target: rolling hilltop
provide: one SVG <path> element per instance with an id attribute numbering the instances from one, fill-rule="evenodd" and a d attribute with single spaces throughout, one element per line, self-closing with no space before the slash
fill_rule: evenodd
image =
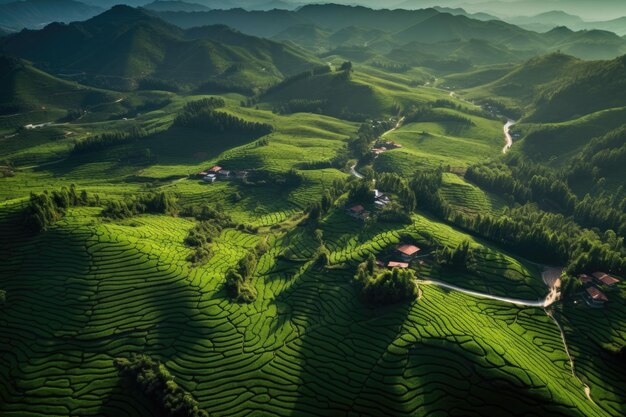
<path id="1" fill-rule="evenodd" d="M 188 33 L 157 18 L 142 10 L 123 6 L 117 6 L 110 10 L 85 22 L 77 22 L 66 25 L 54 23 L 39 31 L 25 31 L 5 39 L 1 45 L 2 52 L 33 61 L 39 67 L 56 74 L 78 74 L 83 81 L 95 85 L 116 88 L 133 88 L 141 79 L 152 78 L 174 82 L 184 86 L 197 86 L 205 82 L 226 83 L 249 89 L 270 84 L 288 75 L 300 72 L 319 61 L 307 53 L 293 47 L 232 32 L 226 36 L 227 28 L 205 29 L 211 36 L 220 31 L 219 40 L 201 35 L 202 29 Z"/>
<path id="2" fill-rule="evenodd" d="M 225 24 L 249 34 L 288 40 L 307 48 L 330 50 L 349 45 L 365 46 L 379 53 L 384 53 L 412 42 L 436 44 L 442 42 L 466 42 L 472 40 L 480 40 L 488 42 L 499 48 L 507 48 L 507 55 L 518 54 L 525 58 L 532 54 L 561 50 L 584 59 L 608 59 L 626 53 L 626 40 L 611 33 L 596 30 L 561 33 L 557 36 L 553 33 L 544 34 L 531 31 L 500 20 L 492 20 L 453 10 L 431 8 L 416 10 L 375 10 L 360 6 L 349 6 L 333 4 L 304 6 L 294 11 L 279 10 L 259 11 L 247 11 L 242 9 L 222 10 L 213 10 L 202 12 L 164 12 L 158 14 L 165 20 L 184 28 L 212 24 Z M 327 33 L 337 34 L 348 29 L 350 34 L 346 40 L 346 33 L 336 37 Z M 505 56 L 499 62 L 512 62 Z"/>
<path id="3" fill-rule="evenodd" d="M 490 97 L 496 99 L 500 98 L 504 101 L 522 109 L 525 120 L 543 122 L 564 121 L 609 108 L 626 106 L 626 99 L 622 93 L 626 87 L 626 55 L 610 61 L 583 61 L 567 55 L 556 53 L 532 59 L 520 65 L 502 77 L 483 86 L 467 91 L 472 97 L 488 100 Z"/>

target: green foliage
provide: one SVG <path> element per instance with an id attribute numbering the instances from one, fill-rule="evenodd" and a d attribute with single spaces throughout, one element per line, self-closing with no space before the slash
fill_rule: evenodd
<path id="1" fill-rule="evenodd" d="M 102 211 L 102 216 L 112 219 L 122 219 L 134 216 L 140 214 L 150 213 L 157 214 L 172 214 L 176 212 L 178 208 L 175 197 L 169 193 L 163 192 L 155 193 L 152 192 L 133 196 L 127 196 L 120 200 L 116 199 L 108 201 Z"/>
<path id="2" fill-rule="evenodd" d="M 134 354 L 129 358 L 115 358 L 114 364 L 120 374 L 124 377 L 130 380 L 135 384 L 164 411 L 167 416 L 176 417 L 208 417 L 209 414 L 205 411 L 200 409 L 198 403 L 189 393 L 179 386 L 164 365 L 148 356 Z"/>
<path id="3" fill-rule="evenodd" d="M 178 114 L 174 120 L 174 126 L 197 129 L 214 133 L 235 132 L 246 134 L 256 137 L 265 136 L 273 131 L 273 127 L 269 124 L 265 123 L 251 122 L 224 112 L 218 112 L 213 110 L 216 105 L 223 104 L 223 100 L 219 99 L 207 99 L 207 101 L 201 102 L 191 102 Z"/>
<path id="4" fill-rule="evenodd" d="M 350 202 L 355 202 L 363 204 L 372 203 L 374 202 L 374 192 L 372 188 L 372 182 L 365 179 L 360 180 L 355 180 L 349 183 L 349 192 L 348 197 Z"/>
<path id="5" fill-rule="evenodd" d="M 252 281 L 253 274 L 257 266 L 258 260 L 256 251 L 249 253 L 239 261 L 235 268 L 230 268 L 226 274 L 225 279 L 225 288 L 233 300 L 244 303 L 251 303 L 256 299 L 257 293 Z"/>
<path id="6" fill-rule="evenodd" d="M 472 270 L 475 266 L 475 255 L 474 250 L 471 246 L 469 241 L 465 240 L 452 250 L 448 246 L 444 246 L 438 249 L 435 255 L 437 262 L 441 265 L 447 266 L 454 269 L 461 270 Z"/>
<path id="7" fill-rule="evenodd" d="M 6 305 L 7 295 L 6 297 L 7 292 L 4 290 L 0 290 L 0 308 L 2 308 Z"/>
<path id="8" fill-rule="evenodd" d="M 27 228 L 35 232 L 38 232 L 46 229 L 64 216 L 67 209 L 72 207 L 91 204 L 91 200 L 86 191 L 82 190 L 79 195 L 72 183 L 69 189 L 65 187 L 51 192 L 45 191 L 39 194 L 31 193 L 29 202 L 25 212 L 24 223 Z"/>
<path id="9" fill-rule="evenodd" d="M 125 132 L 115 132 L 105 133 L 97 136 L 93 136 L 75 143 L 71 153 L 75 154 L 84 154 L 102 150 L 111 147 L 133 142 L 147 137 L 150 134 L 145 130 L 140 128 L 135 127 Z"/>
<path id="10" fill-rule="evenodd" d="M 396 268 L 378 273 L 375 272 L 373 259 L 370 256 L 367 261 L 359 265 L 355 279 L 357 283 L 361 286 L 363 299 L 369 304 L 373 306 L 381 306 L 400 303 L 414 300 L 418 294 L 418 288 L 415 278 L 415 271 L 408 269 L 402 269 Z"/>

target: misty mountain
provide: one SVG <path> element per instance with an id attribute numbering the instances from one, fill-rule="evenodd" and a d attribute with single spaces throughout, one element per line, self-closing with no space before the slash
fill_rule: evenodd
<path id="1" fill-rule="evenodd" d="M 144 8 L 155 11 L 182 11 L 189 12 L 202 11 L 206 11 L 210 10 L 210 8 L 201 4 L 188 2 L 177 0 L 159 0 L 145 5 Z"/>
<path id="2" fill-rule="evenodd" d="M 248 89 L 273 83 L 289 75 L 300 72 L 320 62 L 304 51 L 280 43 L 243 34 L 222 26 L 211 28 L 197 28 L 187 32 L 144 11 L 126 6 L 116 6 L 110 10 L 87 21 L 67 24 L 54 23 L 39 31 L 25 30 L 0 42 L 1 51 L 32 61 L 39 67 L 54 74 L 80 74 L 83 81 L 93 85 L 120 88 L 133 88 L 144 79 L 156 79 L 169 81 L 185 86 L 196 86 L 204 82 L 221 83 Z"/>
<path id="3" fill-rule="evenodd" d="M 4 4 L 0 4 L 0 26 L 19 30 L 23 28 L 40 28 L 53 21 L 67 22 L 83 20 L 87 19 L 103 11 L 100 7 L 88 5 L 74 0 L 57 0 L 53 1 L 45 0 L 25 0 L 23 1 L 16 1 Z"/>

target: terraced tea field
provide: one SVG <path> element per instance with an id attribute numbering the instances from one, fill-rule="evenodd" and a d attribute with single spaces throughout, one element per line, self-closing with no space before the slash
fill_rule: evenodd
<path id="1" fill-rule="evenodd" d="M 222 289 L 222 274 L 257 243 L 258 236 L 227 229 L 215 244 L 215 256 L 204 266 L 192 270 L 184 259 L 189 250 L 181 244 L 191 221 L 163 216 L 141 216 L 128 222 L 101 224 L 93 208 L 75 209 L 49 232 L 33 238 L 16 233 L 3 209 L 2 233 L 11 241 L 10 252 L 1 263 L 2 284 L 8 295 L 2 314 L 1 352 L 2 414 L 8 416 L 35 415 L 150 415 L 153 411 L 139 393 L 128 392 L 113 366 L 113 358 L 141 351 L 162 360 L 179 383 L 215 415 L 243 416 L 252 412 L 276 415 L 318 415 L 322 414 L 395 415 L 458 413 L 466 415 L 544 413 L 555 415 L 603 416 L 610 415 L 586 399 L 581 382 L 572 375 L 558 329 L 543 310 L 517 307 L 422 285 L 420 299 L 409 305 L 372 310 L 362 305 L 351 283 L 350 269 L 317 270 L 307 261 L 315 245 L 310 235 L 297 230 L 270 235 L 271 249 L 261 259 L 255 275 L 259 298 L 250 305 L 230 303 Z M 397 241 L 399 233 L 418 233 L 429 220 L 419 219 L 406 230 L 390 228 L 368 230 L 349 240 L 332 215 L 322 227 L 335 262 L 349 262 Z M 446 229 L 433 223 L 433 235 Z M 275 257 L 288 251 L 290 260 Z M 497 388 L 498 398 L 488 394 Z"/>
<path id="2" fill-rule="evenodd" d="M 272 132 L 258 137 L 233 129 L 199 129 L 172 125 L 175 115 L 189 102 L 208 97 L 168 94 L 168 105 L 125 119 L 96 118 L 24 131 L 15 126 L 0 125 L 0 156 L 9 175 L 0 178 L 0 344 L 0 415 L 9 417 L 114 416 L 161 416 L 163 406 L 119 374 L 113 360 L 141 353 L 161 362 L 182 389 L 212 416 L 545 416 L 616 417 L 625 415 L 623 364 L 608 352 L 621 349 L 625 335 L 623 283 L 604 312 L 593 311 L 579 304 L 557 304 L 545 309 L 538 307 L 549 292 L 541 277 L 544 266 L 426 210 L 425 198 L 417 199 L 415 209 L 402 208 L 400 192 L 390 192 L 393 220 L 374 213 L 366 222 L 348 215 L 345 208 L 358 203 L 374 207 L 373 201 L 350 200 L 355 180 L 349 169 L 364 156 L 353 151 L 361 131 L 394 122 L 413 105 L 446 99 L 459 110 L 441 109 L 472 120 L 470 124 L 435 121 L 408 123 L 384 136 L 404 146 L 381 154 L 372 165 L 375 173 L 398 172 L 401 184 L 409 184 L 415 172 L 447 165 L 438 192 L 453 211 L 471 216 L 508 214 L 513 203 L 463 179 L 466 167 L 502 155 L 502 122 L 477 116 L 460 101 L 437 89 L 414 85 L 415 78 L 430 79 L 421 69 L 393 75 L 370 67 L 353 75 L 352 82 L 368 87 L 383 110 L 379 119 L 361 123 L 313 113 L 278 114 L 267 101 L 244 107 L 242 94 L 224 94 L 222 111 L 245 121 L 270 124 Z M 369 305 L 354 276 L 360 264 L 373 256 L 382 262 L 396 258 L 396 245 L 409 242 L 422 248 L 410 266 L 416 275 L 417 299 L 385 306 Z M 24 219 L 30 193 L 54 192 L 72 184 L 90 194 L 86 202 L 69 204 L 38 233 L 29 232 Z M 149 133 L 83 154 L 71 151 L 76 142 L 107 132 L 126 132 L 133 125 Z M 237 303 L 229 278 L 253 252 L 258 259 L 244 280 L 256 297 Z M 215 165 L 247 173 L 246 177 L 208 183 L 195 174 Z M 189 233 L 202 227 L 201 220 L 216 227 L 201 247 L 208 254 L 196 263 Z M 470 267 L 457 269 L 439 259 L 466 244 L 472 255 Z M 106 217 L 106 209 L 127 203 L 128 214 Z M 333 194 L 318 220 L 312 218 L 316 203 Z M 459 287 L 463 291 L 437 286 L 436 280 Z M 156 196 L 157 204 L 139 197 Z M 504 298 L 526 300 L 515 305 Z"/>

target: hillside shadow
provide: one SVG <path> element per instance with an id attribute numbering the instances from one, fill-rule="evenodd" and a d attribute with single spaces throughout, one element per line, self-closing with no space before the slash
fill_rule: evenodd
<path id="1" fill-rule="evenodd" d="M 292 347 L 296 351 L 291 359 L 297 372 L 295 394 L 297 398 L 291 412 L 293 416 L 310 415 L 349 415 L 363 398 L 363 390 L 371 378 L 377 379 L 373 374 L 381 362 L 386 362 L 392 345 L 398 336 L 410 309 L 410 305 L 399 305 L 376 309 L 365 306 L 361 301 L 359 294 L 352 282 L 352 272 L 347 270 L 322 270 L 310 267 L 280 292 L 273 301 L 279 314 L 272 327 L 273 333 L 282 326 L 290 325 L 298 330 L 299 336 Z"/>

